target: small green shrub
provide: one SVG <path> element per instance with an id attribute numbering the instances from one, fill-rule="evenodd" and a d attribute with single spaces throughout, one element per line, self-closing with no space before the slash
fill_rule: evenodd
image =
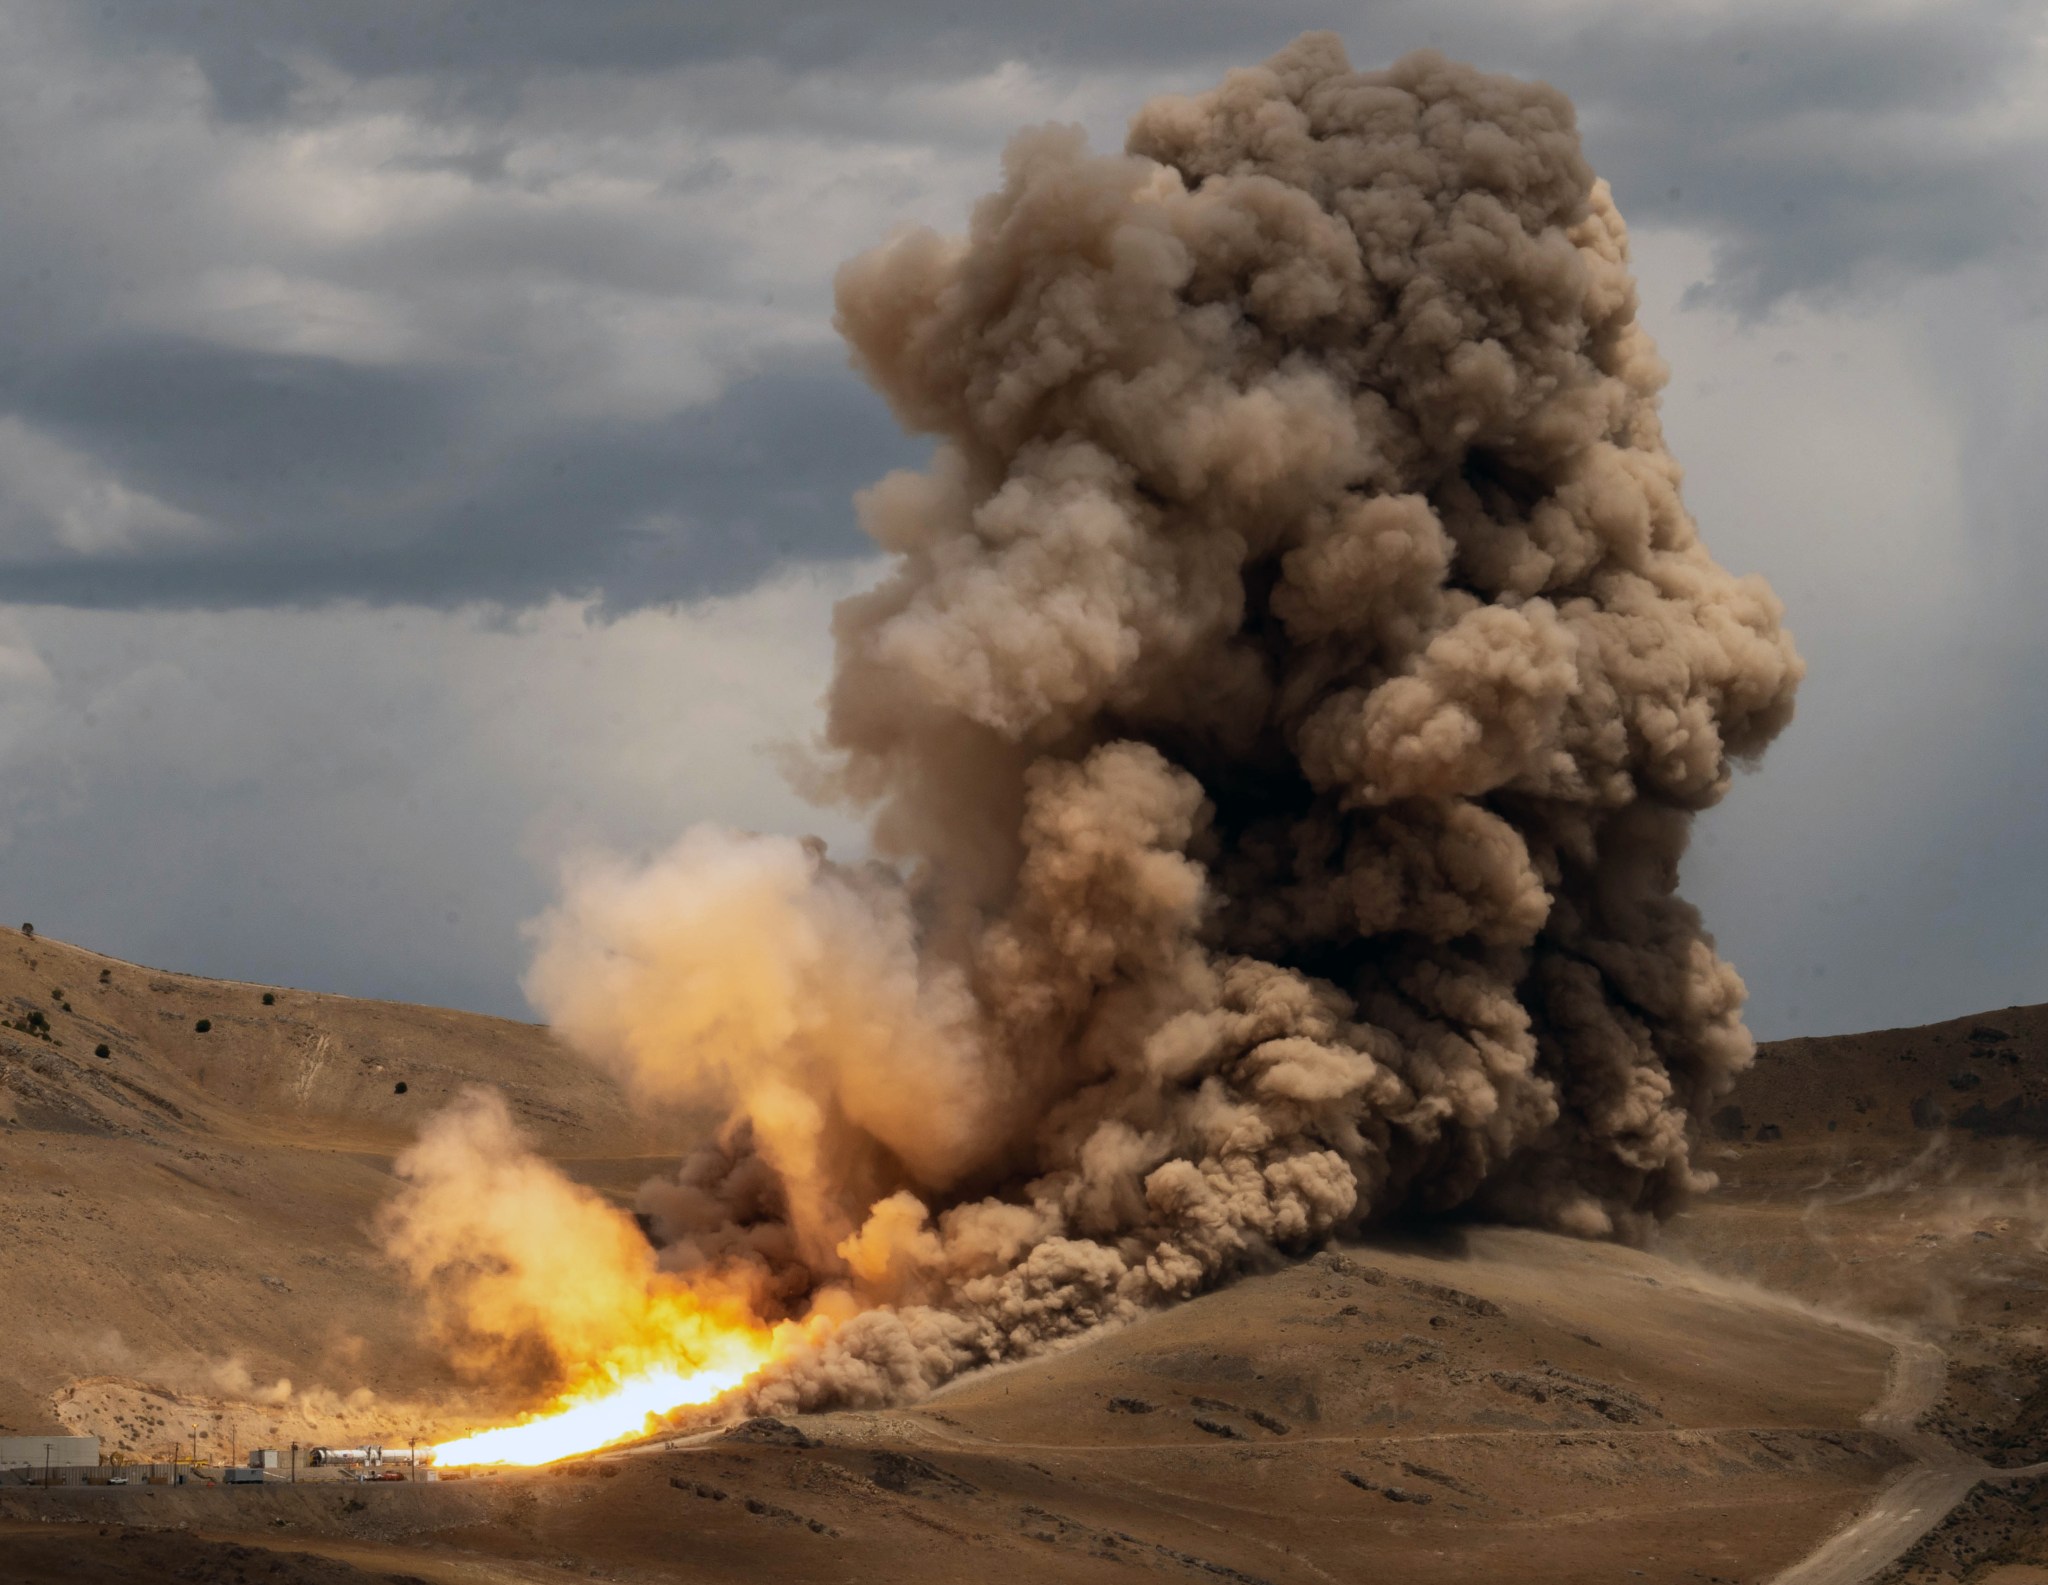
<path id="1" fill-rule="evenodd" d="M 271 992 L 266 992 L 261 996 L 262 1004 L 266 1006 L 271 1006 L 275 1005 L 276 999 L 275 994 Z"/>
<path id="2" fill-rule="evenodd" d="M 210 1020 L 205 1018 L 200 1018 L 195 1024 L 195 1032 L 203 1034 L 209 1032 L 212 1026 Z"/>
<path id="3" fill-rule="evenodd" d="M 99 1058 L 104 1059 L 111 1057 L 110 1047 L 105 1043 L 101 1043 L 95 1046 L 94 1055 Z"/>
<path id="4" fill-rule="evenodd" d="M 33 939 L 35 935 L 35 928 L 32 923 L 24 922 L 21 927 L 22 936 Z"/>

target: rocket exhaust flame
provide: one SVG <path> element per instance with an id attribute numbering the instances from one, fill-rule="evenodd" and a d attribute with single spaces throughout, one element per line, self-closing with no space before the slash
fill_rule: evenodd
<path id="1" fill-rule="evenodd" d="M 621 1425 L 648 1404 L 625 1383 L 741 1368 L 708 1345 L 729 1330 L 766 1340 L 740 1396 L 759 1411 L 890 1400 L 1195 1292 L 1258 1259 L 1407 1211 L 1473 1210 L 1592 1236 L 1632 1236 L 1712 1179 L 1691 1166 L 1688 1125 L 1751 1058 L 1740 983 L 1675 887 L 1691 824 L 1789 721 L 1801 667 L 1769 588 L 1718 567 L 1697 537 L 1656 412 L 1665 368 L 1636 319 L 1624 223 L 1584 160 L 1564 96 L 1424 53 L 1360 74 L 1331 35 L 1311 35 L 1206 94 L 1145 105 L 1121 155 L 1094 155 L 1072 128 L 1022 133 L 963 239 L 905 232 L 840 271 L 838 326 L 904 424 L 939 440 L 928 471 L 886 477 L 859 501 L 863 524 L 895 564 L 878 588 L 843 602 L 816 791 L 870 810 L 877 865 L 846 869 L 800 841 L 698 829 L 649 866 L 584 863 L 540 926 L 529 995 L 569 1042 L 622 1075 L 649 1107 L 722 1101 L 730 1122 L 640 1195 L 658 1257 L 623 1215 L 524 1151 L 502 1109 L 474 1098 L 427 1129 L 386 1232 L 466 1360 L 549 1398 L 567 1382 L 611 1382 Z"/>
<path id="2" fill-rule="evenodd" d="M 594 1396 L 548 1410 L 520 1423 L 436 1444 L 432 1451 L 437 1463 L 459 1466 L 490 1465 L 536 1466 L 622 1442 L 656 1429 L 664 1418 L 683 1408 L 707 1404 L 739 1387 L 766 1359 L 755 1359 L 729 1367 L 699 1369 L 686 1373 L 660 1366 L 596 1392 Z"/>
<path id="3" fill-rule="evenodd" d="M 548 1407 L 513 1424 L 436 1444 L 433 1454 L 441 1464 L 537 1465 L 643 1435 L 679 1409 L 710 1403 L 746 1382 L 800 1335 L 799 1327 L 763 1325 L 745 1293 L 663 1271 L 634 1221 L 595 1192 L 573 1183 L 522 1147 L 503 1098 L 474 1088 L 426 1125 L 417 1144 L 394 1163 L 408 1188 L 384 1213 L 385 1246 L 437 1297 L 435 1316 L 464 1364 L 497 1380 L 528 1378 Z"/>

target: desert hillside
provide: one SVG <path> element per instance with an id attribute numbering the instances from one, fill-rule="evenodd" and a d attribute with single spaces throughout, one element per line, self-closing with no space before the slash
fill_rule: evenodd
<path id="1" fill-rule="evenodd" d="M 1759 1143 L 1833 1135 L 1846 1142 L 1946 1131 L 1968 1139 L 2048 1141 L 2048 1006 L 2017 1006 L 1929 1025 L 1856 1034 L 1796 1038 L 1764 1045 L 1732 1100 L 1711 1121 L 1716 1136 L 1726 1141 Z"/>
<path id="2" fill-rule="evenodd" d="M 521 1581 L 558 1577 L 561 1559 L 620 1580 L 1125 1579 L 1141 1574 L 1243 1582 L 1348 1579 L 1362 1556 L 1384 1580 L 1763 1580 L 1798 1558 L 1897 1476 L 1949 1455 L 2008 1468 L 2048 1456 L 2048 1222 L 2039 1173 L 2048 1009 L 2018 1008 L 1932 1027 L 1767 1046 L 1700 1146 L 1723 1183 L 1645 1251 L 1479 1227 L 1419 1229 L 1325 1251 L 1029 1363 L 964 1379 L 924 1404 L 704 1434 L 547 1470 L 422 1486 L 0 1491 L 0 1549 L 12 1580 L 223 1579 Z M 90 1430 L 138 1461 L 198 1436 L 202 1455 L 292 1439 L 406 1441 L 507 1408 L 451 1375 L 369 1229 L 416 1122 L 469 1081 L 496 1084 L 545 1151 L 587 1181 L 621 1195 L 663 1160 L 658 1134 L 607 1081 L 531 1025 L 156 972 L 10 931 L 0 939 L 0 1270 L 12 1345 L 0 1357 L 0 1430 Z M 1908 1560 L 1925 1582 L 2048 1558 L 2032 1491 L 1981 1485 Z M 1901 1369 L 1907 1335 L 1933 1337 L 1918 1375 Z"/>
<path id="3" fill-rule="evenodd" d="M 1730 1100 L 1710 1120 L 1698 1156 L 1721 1183 L 1667 1228 L 1666 1245 L 1810 1298 L 1852 1304 L 1866 1313 L 1944 1327 L 2012 1327 L 2048 1317 L 2048 1019 L 2048 1005 L 2011 1008 L 1919 1027 L 1766 1044 Z"/>
<path id="4" fill-rule="evenodd" d="M 1891 1352 L 1879 1339 L 1634 1250 L 1482 1228 L 1420 1242 L 1351 1246 L 1245 1281 L 1055 1356 L 962 1381 L 919 1406 L 745 1426 L 682 1446 L 438 1486 L 159 1490 L 137 1502 L 151 1522 L 254 1541 L 249 1578 L 352 1578 L 334 1566 L 452 1581 L 532 1579 L 531 1566 L 568 1557 L 610 1579 L 747 1581 L 1182 1578 L 1250 1582 L 1344 1579 L 1364 1556 L 1383 1580 L 1733 1580 L 1793 1559 L 1885 1477 L 1900 1455 L 1859 1419 L 1884 1392 Z M 143 1547 L 82 1525 L 54 1538 L 46 1525 L 34 1540 L 44 1579 Z M 109 1512 L 97 1493 L 29 1494 L 77 1519 Z M 0 1491 L 0 1525 L 31 1510 Z"/>
<path id="5" fill-rule="evenodd" d="M 1729 1103 L 1711 1121 L 1699 1158 L 1720 1175 L 1720 1187 L 1669 1224 L 1660 1245 L 1666 1253 L 1902 1329 L 1937 1346 L 1946 1364 L 1939 1399 L 1920 1420 L 1923 1455 L 1980 1457 L 1996 1468 L 2033 1468 L 2048 1460 L 2048 1006 L 2017 1006 L 1918 1027 L 1782 1041 L 1765 1046 Z M 2032 1585 L 2048 1563 L 2048 1481 L 1977 1485 L 1885 1578 L 1906 1585 Z"/>
<path id="6" fill-rule="evenodd" d="M 626 1188 L 644 1174 L 653 1139 L 610 1081 L 560 1048 L 542 1028 L 433 1008 L 388 1004 L 155 971 L 12 930 L 0 932 L 0 1283 L 19 1319 L 0 1358 L 0 1433 L 56 1430 L 72 1388 L 125 1402 L 109 1442 L 139 1456 L 191 1425 L 191 1409 L 147 1397 L 140 1388 L 196 1394 L 204 1440 L 213 1432 L 211 1397 L 262 1391 L 279 1409 L 310 1414 L 364 1392 L 409 1401 L 447 1386 L 444 1366 L 419 1335 L 417 1306 L 373 1248 L 368 1220 L 394 1187 L 389 1164 L 425 1115 L 473 1081 L 496 1085 L 543 1148 L 597 1183 Z"/>

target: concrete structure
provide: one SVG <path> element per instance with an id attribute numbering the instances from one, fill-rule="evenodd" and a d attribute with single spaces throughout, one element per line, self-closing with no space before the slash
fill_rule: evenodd
<path id="1" fill-rule="evenodd" d="M 0 1437 L 0 1471 L 14 1472 L 27 1468 L 39 1473 L 45 1468 L 96 1468 L 100 1462 L 100 1444 L 98 1436 L 42 1435 Z"/>
<path id="2" fill-rule="evenodd" d="M 223 1469 L 223 1479 L 225 1484 L 262 1483 L 267 1478 L 260 1468 L 249 1468 L 234 1466 L 228 1466 Z"/>
<path id="3" fill-rule="evenodd" d="M 255 1470 L 274 1470 L 280 1467 L 280 1455 L 277 1449 L 255 1449 L 248 1456 L 248 1467 Z"/>

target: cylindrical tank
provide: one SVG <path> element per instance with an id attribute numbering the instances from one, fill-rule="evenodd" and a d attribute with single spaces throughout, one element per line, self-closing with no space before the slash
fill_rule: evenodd
<path id="1" fill-rule="evenodd" d="M 357 1448 L 335 1448 L 317 1447 L 311 1450 L 310 1461 L 313 1466 L 335 1465 L 349 1463 L 377 1464 L 382 1463 L 430 1463 L 434 1454 L 429 1447 L 412 1448 L 371 1446 Z"/>

